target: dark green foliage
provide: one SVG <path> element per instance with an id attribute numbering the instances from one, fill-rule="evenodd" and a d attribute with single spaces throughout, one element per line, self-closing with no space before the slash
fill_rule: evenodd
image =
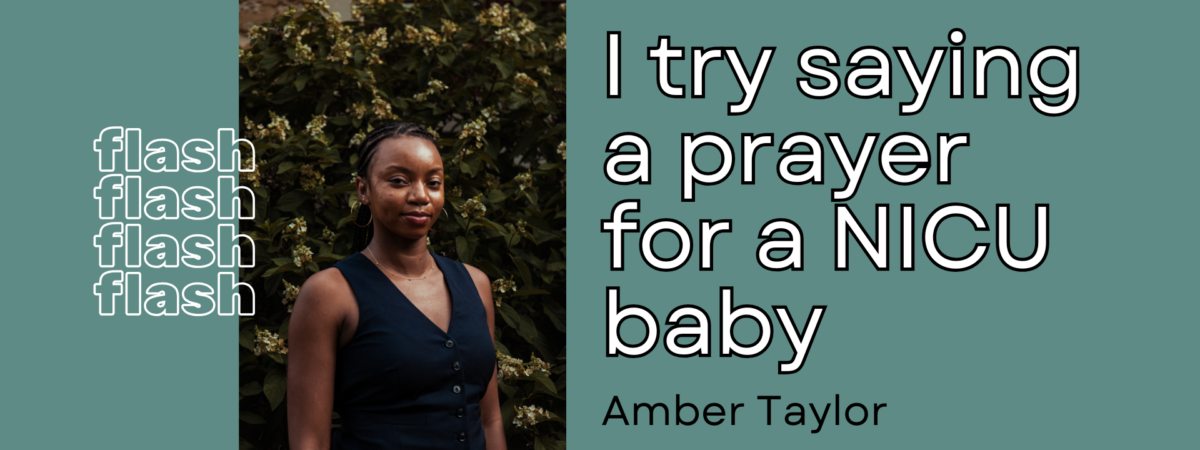
<path id="1" fill-rule="evenodd" d="M 242 175 L 242 184 L 256 192 L 255 221 L 242 221 L 241 231 L 256 240 L 257 266 L 241 275 L 257 292 L 257 315 L 240 323 L 240 393 L 241 445 L 245 448 L 286 449 L 286 343 L 291 304 L 307 277 L 349 255 L 355 227 L 351 220 L 357 202 L 353 181 L 358 145 L 372 125 L 398 120 L 426 125 L 438 135 L 447 175 L 447 206 L 430 236 L 430 250 L 482 269 L 494 282 L 497 345 L 502 373 L 500 398 L 510 448 L 565 448 L 565 200 L 565 7 L 515 0 L 508 7 L 449 0 L 409 3 L 358 1 L 355 21 L 338 22 L 320 0 L 251 31 L 251 48 L 241 51 L 239 67 L 242 137 L 252 140 L 257 152 L 256 171 Z"/>

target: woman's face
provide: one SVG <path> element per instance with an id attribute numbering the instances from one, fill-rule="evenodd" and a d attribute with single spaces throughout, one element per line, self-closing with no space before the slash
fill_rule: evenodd
<path id="1" fill-rule="evenodd" d="M 367 179 L 359 178 L 357 188 L 361 203 L 370 207 L 373 221 L 391 233 L 407 239 L 420 239 L 425 237 L 444 207 L 443 170 L 442 160 L 436 148 L 428 141 L 419 137 L 405 136 L 388 139 L 380 143 L 368 168 Z"/>

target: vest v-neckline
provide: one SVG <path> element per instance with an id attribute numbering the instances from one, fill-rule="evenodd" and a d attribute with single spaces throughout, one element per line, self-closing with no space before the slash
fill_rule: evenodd
<path id="1" fill-rule="evenodd" d="M 449 339 L 451 336 L 450 332 L 453 328 L 455 322 L 456 300 L 453 285 L 448 278 L 448 272 L 438 257 L 431 252 L 430 254 L 439 270 L 443 276 L 443 282 L 446 286 L 450 300 L 449 320 L 446 329 L 442 330 L 428 315 L 414 304 L 395 283 L 391 278 L 386 275 L 378 265 L 364 254 L 360 252 L 359 254 L 368 261 L 373 269 L 375 274 L 383 279 L 400 297 L 402 306 L 407 305 L 414 312 L 421 317 L 423 321 Z"/>

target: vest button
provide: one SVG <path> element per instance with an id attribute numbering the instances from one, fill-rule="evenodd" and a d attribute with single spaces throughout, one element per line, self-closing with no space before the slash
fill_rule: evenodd
<path id="1" fill-rule="evenodd" d="M 445 344 L 447 348 L 451 348 L 455 345 L 453 340 L 447 340 Z"/>
<path id="2" fill-rule="evenodd" d="M 453 385 L 452 392 L 456 394 L 461 393 L 462 389 L 461 386 L 457 385 L 455 385 L 454 387 Z"/>
<path id="3" fill-rule="evenodd" d="M 467 437 L 465 432 L 460 432 L 458 436 L 458 440 L 461 442 L 465 442 Z"/>
<path id="4" fill-rule="evenodd" d="M 460 418 L 464 417 L 465 413 L 464 409 L 462 408 L 458 408 L 455 414 L 457 416 L 456 417 Z"/>
<path id="5" fill-rule="evenodd" d="M 461 370 L 461 366 L 459 362 L 457 361 L 455 361 L 452 366 L 453 368 L 453 370 L 457 371 Z"/>

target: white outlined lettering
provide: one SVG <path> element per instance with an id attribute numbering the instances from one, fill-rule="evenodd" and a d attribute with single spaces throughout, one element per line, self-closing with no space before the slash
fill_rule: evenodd
<path id="1" fill-rule="evenodd" d="M 684 87 L 671 84 L 670 75 L 670 61 L 684 59 L 684 47 L 670 47 L 670 36 L 658 36 L 658 47 L 647 47 L 647 59 L 653 61 L 657 60 L 656 69 L 657 86 L 662 95 L 672 98 L 683 98 L 685 95 Z"/>
<path id="2" fill-rule="evenodd" d="M 835 271 L 848 271 L 848 231 L 854 236 L 855 240 L 868 256 L 877 271 L 889 271 L 888 222 L 888 204 L 876 204 L 876 238 L 872 239 L 866 233 L 861 223 L 846 204 L 835 204 L 835 226 L 836 232 L 835 255 Z"/>
<path id="3" fill-rule="evenodd" d="M 989 231 L 988 224 L 979 211 L 969 205 L 958 203 L 949 203 L 941 206 L 928 216 L 924 226 L 924 250 L 928 258 L 938 267 L 948 271 L 962 271 L 970 269 L 979 263 L 985 257 L 990 244 L 986 243 L 977 243 L 971 253 L 962 258 L 950 258 L 938 247 L 937 238 L 937 230 L 945 219 L 956 216 L 965 218 L 971 221 L 976 231 Z"/>
<path id="4" fill-rule="evenodd" d="M 735 157 L 730 144 L 723 136 L 715 133 L 707 132 L 695 135 L 688 133 L 681 134 L 682 142 L 682 165 L 683 169 L 681 202 L 695 202 L 694 191 L 696 183 L 703 185 L 715 185 L 724 181 L 732 172 Z M 721 153 L 721 165 L 715 172 L 704 172 L 697 168 L 695 161 L 696 150 L 706 145 L 716 147 Z"/>
<path id="5" fill-rule="evenodd" d="M 606 357 L 614 357 L 623 356 L 633 358 L 643 357 L 650 353 L 657 344 L 658 334 L 657 320 L 653 313 L 644 307 L 634 305 L 620 306 L 620 288 L 609 286 L 607 290 L 606 325 L 607 333 Z M 647 327 L 646 337 L 642 342 L 635 345 L 627 343 L 620 335 L 620 327 L 623 322 L 630 319 L 639 320 Z"/>
<path id="6" fill-rule="evenodd" d="M 757 251 L 757 263 L 766 270 L 777 271 L 790 270 L 799 271 L 803 270 L 804 255 L 803 250 L 803 233 L 799 225 L 788 219 L 778 218 L 765 223 L 759 232 L 758 237 L 765 240 L 759 244 Z M 777 259 L 771 257 L 771 251 L 787 251 L 787 256 Z M 783 238 L 775 238 L 771 237 L 778 232 L 783 232 L 788 235 Z"/>
<path id="7" fill-rule="evenodd" d="M 1013 255 L 1011 249 L 1011 233 L 1008 204 L 1000 204 L 996 205 L 998 226 L 996 231 L 997 251 L 1003 264 L 1011 270 L 1020 271 L 1029 271 L 1037 268 L 1044 262 L 1048 253 L 1049 241 L 1049 204 L 1040 203 L 1035 206 L 1036 211 L 1035 226 L 1036 231 L 1035 246 L 1034 250 L 1029 257 L 1022 259 Z"/>
<path id="8" fill-rule="evenodd" d="M 625 221 L 625 213 L 640 213 L 640 200 L 631 199 L 621 201 L 614 205 L 609 219 L 601 221 L 601 232 L 611 233 L 610 256 L 609 271 L 624 271 L 624 241 L 623 236 L 625 232 L 637 232 L 640 228 L 640 220 Z"/>
<path id="9" fill-rule="evenodd" d="M 638 184 L 651 184 L 650 164 L 651 158 L 651 149 L 647 141 L 642 135 L 632 132 L 625 132 L 615 135 L 609 142 L 605 151 L 613 153 L 605 160 L 604 171 L 605 177 L 612 183 L 621 185 Z M 634 164 L 635 168 L 623 174 L 619 169 L 620 164 Z M 637 152 L 620 152 L 621 148 L 628 145 L 635 147 Z"/>

